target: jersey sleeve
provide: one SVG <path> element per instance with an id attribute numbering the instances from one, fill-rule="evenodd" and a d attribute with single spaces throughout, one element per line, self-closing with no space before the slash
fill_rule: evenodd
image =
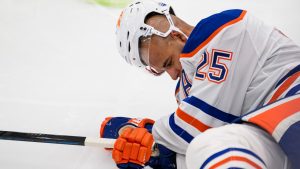
<path id="1" fill-rule="evenodd" d="M 291 164 L 278 144 L 274 141 L 272 137 L 263 130 L 254 126 L 245 124 L 230 124 L 223 127 L 212 129 L 198 136 L 192 141 L 187 150 L 186 161 L 188 168 L 208 169 L 211 168 L 244 168 L 242 169 L 249 168 L 263 169 L 272 168 L 290 168 Z"/>
<path id="2" fill-rule="evenodd" d="M 179 84 L 177 87 L 176 95 L 179 105 L 176 111 L 168 116 L 162 118 L 155 123 L 153 132 L 156 142 L 162 144 L 176 152 L 181 154 L 185 154 L 188 145 L 195 137 L 208 129 L 225 125 L 232 122 L 242 114 L 243 101 L 248 89 L 254 71 L 260 58 L 260 50 L 253 44 L 252 29 L 248 29 L 248 26 L 256 25 L 255 21 L 249 20 L 245 11 L 241 10 L 229 10 L 212 16 L 201 21 L 195 28 L 191 34 L 185 46 L 181 55 L 181 61 L 183 69 Z M 266 40 L 261 40 L 259 43 L 263 44 Z M 263 28 L 259 26 L 253 29 Z"/>

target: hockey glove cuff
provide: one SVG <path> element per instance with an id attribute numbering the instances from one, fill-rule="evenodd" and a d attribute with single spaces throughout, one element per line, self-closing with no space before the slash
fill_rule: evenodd
<path id="1" fill-rule="evenodd" d="M 108 117 L 101 123 L 100 136 L 102 138 L 110 138 L 117 139 L 124 129 L 128 127 L 131 128 L 138 128 L 136 127 L 142 128 L 146 128 L 151 134 L 152 130 L 152 127 L 154 123 L 154 120 L 146 118 L 142 119 L 137 118 L 119 117 Z"/>

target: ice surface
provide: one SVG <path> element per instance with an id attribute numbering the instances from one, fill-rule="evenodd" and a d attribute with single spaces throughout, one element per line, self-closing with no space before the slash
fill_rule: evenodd
<path id="1" fill-rule="evenodd" d="M 156 78 L 138 71 L 125 63 L 118 54 L 116 49 L 114 32 L 116 20 L 120 11 L 119 9 L 110 9 L 91 4 L 83 0 L 0 0 L 0 130 L 6 130 L 98 137 L 100 122 L 107 116 L 118 116 L 149 117 L 155 119 L 172 112 L 176 109 L 176 103 L 173 95 L 176 82 L 166 75 Z M 112 169 L 116 168 L 112 161 L 109 153 L 101 149 L 85 147 L 6 141 L 0 140 L 0 169 Z M 246 9 L 268 23 L 276 26 L 300 45 L 300 20 L 299 1 L 295 0 L 255 0 L 249 1 L 227 0 L 169 0 L 178 15 L 191 24 L 195 24 L 202 18 L 225 9 L 236 8 Z"/>

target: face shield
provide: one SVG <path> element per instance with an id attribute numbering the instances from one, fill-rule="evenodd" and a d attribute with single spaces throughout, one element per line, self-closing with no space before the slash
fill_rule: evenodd
<path id="1" fill-rule="evenodd" d="M 141 37 L 139 40 L 139 54 L 141 62 L 145 65 L 145 69 L 152 74 L 156 76 L 158 76 L 164 73 L 164 70 L 161 70 L 155 69 L 153 65 L 151 65 L 150 59 L 151 57 L 155 57 L 155 56 L 152 52 L 152 56 L 151 54 L 151 36 L 147 36 L 149 37 Z"/>
<path id="2" fill-rule="evenodd" d="M 164 73 L 165 71 L 165 69 L 159 69 L 155 68 L 156 66 L 151 64 L 151 58 L 156 57 L 155 54 L 157 52 L 153 51 L 152 51 L 154 47 L 153 46 L 155 45 L 153 41 L 153 34 L 158 36 L 162 38 L 166 38 L 173 30 L 182 34 L 187 38 L 188 38 L 180 29 L 175 26 L 169 13 L 166 14 L 164 14 L 166 17 L 168 21 L 167 24 L 169 25 L 162 25 L 162 27 L 168 27 L 168 29 L 164 32 L 159 31 L 152 27 L 148 25 L 146 27 L 148 30 L 147 36 L 141 36 L 139 39 L 138 46 L 139 56 L 142 63 L 145 67 L 146 70 L 154 75 L 158 76 Z M 159 49 L 162 51 L 163 51 L 163 49 Z M 158 25 L 160 24 L 159 22 Z"/>

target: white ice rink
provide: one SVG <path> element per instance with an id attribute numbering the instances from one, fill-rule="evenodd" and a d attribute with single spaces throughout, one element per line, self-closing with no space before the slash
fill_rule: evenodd
<path id="1" fill-rule="evenodd" d="M 0 130 L 31 132 L 98 137 L 100 123 L 107 116 L 149 117 L 155 119 L 172 112 L 176 109 L 176 102 L 173 96 L 176 82 L 171 80 L 166 74 L 161 77 L 152 77 L 126 64 L 117 53 L 114 33 L 115 25 L 120 9 L 110 9 L 89 3 L 84 0 L 0 0 Z M 0 140 L 0 169 L 115 169 L 110 153 L 101 149 L 88 147 L 6 141 Z M 226 9 L 237 8 L 246 9 L 268 23 L 277 27 L 300 45 L 300 0 L 253 0 L 249 1 L 237 0 L 169 0 L 178 15 L 188 22 L 194 25 L 202 18 Z"/>

